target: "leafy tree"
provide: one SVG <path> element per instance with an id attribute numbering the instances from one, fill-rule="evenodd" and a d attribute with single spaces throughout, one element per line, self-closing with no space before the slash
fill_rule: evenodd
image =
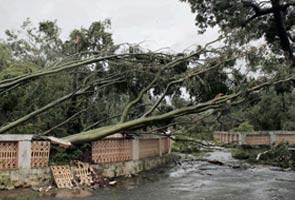
<path id="1" fill-rule="evenodd" d="M 192 12 L 196 14 L 196 25 L 198 26 L 200 33 L 204 33 L 208 28 L 217 26 L 222 32 L 224 34 L 232 36 L 229 42 L 235 43 L 239 45 L 246 44 L 253 40 L 257 40 L 261 38 L 264 38 L 270 49 L 280 57 L 280 55 L 285 55 L 287 61 L 295 68 L 294 51 L 293 53 L 294 43 L 295 25 L 294 21 L 295 17 L 295 2 L 291 0 L 266 0 L 268 1 L 250 0 L 227 1 L 219 0 L 180 0 L 190 4 Z"/>
<path id="2" fill-rule="evenodd" d="M 109 29 L 110 21 L 95 22 L 87 29 L 83 28 L 74 30 L 64 42 L 59 37 L 59 29 L 54 22 L 46 21 L 39 24 L 39 28 L 28 28 L 26 23 L 24 29 L 28 38 L 24 39 L 18 35 L 9 32 L 10 36 L 5 44 L 8 48 L 8 57 L 12 59 L 0 73 L 5 75 L 0 82 L 1 106 L 0 123 L 1 121 L 0 133 L 13 131 L 19 133 L 41 133 L 61 137 L 66 141 L 76 144 L 99 139 L 123 131 L 130 133 L 137 129 L 151 132 L 164 131 L 171 126 L 184 127 L 185 121 L 202 120 L 200 116 L 228 112 L 232 106 L 236 106 L 248 101 L 253 96 L 265 87 L 276 86 L 278 91 L 282 91 L 280 87 L 294 80 L 293 74 L 283 73 L 276 73 L 272 76 L 256 81 L 245 76 L 236 69 L 237 65 L 236 60 L 253 56 L 257 52 L 246 48 L 237 48 L 232 45 L 226 45 L 221 48 L 213 48 L 212 44 L 221 40 L 220 38 L 186 54 L 155 53 L 142 49 L 138 46 L 118 45 L 114 44 Z M 183 90 L 187 91 L 188 98 L 183 98 Z M 211 125 L 215 120 L 209 119 Z M 32 45 L 30 38 L 34 38 Z"/>

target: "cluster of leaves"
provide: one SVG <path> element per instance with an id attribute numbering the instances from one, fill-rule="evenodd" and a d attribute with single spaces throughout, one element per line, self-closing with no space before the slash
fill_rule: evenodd
<path id="1" fill-rule="evenodd" d="M 285 51 L 281 39 L 279 35 L 281 31 L 285 31 L 286 36 L 289 37 L 289 41 L 294 42 L 295 26 L 295 6 L 294 1 L 286 0 L 266 0 L 268 1 L 249 0 L 225 1 L 221 0 L 179 0 L 188 3 L 191 7 L 192 12 L 196 14 L 195 21 L 200 33 L 204 33 L 211 28 L 219 28 L 223 34 L 231 35 L 229 42 L 233 44 L 243 45 L 247 44 L 251 41 L 256 41 L 260 39 L 264 39 L 271 50 L 274 53 L 280 58 L 284 51 Z M 281 19 L 276 19 L 274 12 L 279 10 L 279 8 L 282 15 Z M 295 44 L 291 43 L 293 49 Z M 280 22 L 282 26 L 277 26 Z M 286 30 L 278 30 L 282 28 Z M 265 53 L 271 53 L 269 51 Z"/>
<path id="2" fill-rule="evenodd" d="M 68 39 L 63 41 L 60 36 L 60 30 L 55 21 L 48 21 L 40 22 L 38 27 L 34 27 L 28 18 L 23 24 L 20 30 L 15 32 L 11 31 L 6 31 L 7 39 L 0 42 L 0 79 L 3 80 L 23 75 L 32 74 L 38 72 L 51 70 L 57 67 L 72 63 L 79 59 L 91 57 L 92 52 L 103 54 L 112 53 L 115 49 L 110 31 L 110 20 L 92 23 L 88 29 L 83 28 L 72 31 Z M 45 77 L 31 82 L 8 92 L 1 93 L 0 102 L 0 124 L 4 125 L 11 121 L 14 121 L 61 97 L 74 91 L 83 88 L 84 79 L 94 71 L 98 71 L 93 78 L 87 80 L 90 81 L 114 72 L 107 72 L 103 65 L 104 63 L 98 62 L 80 67 L 77 71 L 76 69 L 59 73 L 58 76 Z M 94 112 L 83 113 L 66 125 L 56 129 L 51 134 L 61 137 L 74 132 L 80 131 L 97 120 L 105 116 L 108 101 L 92 101 L 99 96 L 104 96 L 103 93 L 96 93 L 91 96 L 83 96 L 75 98 L 54 108 L 49 110 L 46 114 L 40 115 L 31 120 L 23 126 L 20 126 L 13 130 L 13 133 L 28 133 L 32 134 L 41 133 L 68 118 L 78 112 L 88 107 Z M 74 38 L 79 36 L 79 44 L 74 44 Z M 103 92 L 111 95 L 112 92 L 108 91 Z M 95 117 L 88 117 L 88 115 L 94 115 Z M 79 53 L 86 51 L 90 53 Z M 98 105 L 103 103 L 103 107 Z"/>
<path id="3" fill-rule="evenodd" d="M 294 170 L 295 164 L 295 157 L 294 152 L 290 151 L 289 148 L 290 147 L 288 143 L 281 143 L 271 147 L 271 148 L 267 146 L 253 147 L 247 146 L 237 147 L 233 149 L 232 150 L 232 156 L 237 159 L 248 159 L 246 160 L 252 163 L 264 164 L 276 166 L 284 168 L 293 168 Z M 260 153 L 259 160 L 257 160 L 257 157 Z"/>
<path id="4" fill-rule="evenodd" d="M 172 110 L 178 111 L 177 120 L 193 120 L 195 112 L 202 112 L 202 102 L 207 110 L 213 108 L 214 114 L 194 124 L 177 126 L 186 129 L 185 133 L 202 132 L 208 132 L 216 130 L 230 130 L 234 128 L 238 130 L 262 130 L 295 129 L 294 121 L 292 85 L 286 83 L 277 85 L 264 92 L 262 96 L 248 92 L 249 88 L 258 84 L 263 84 L 273 77 L 277 80 L 282 79 L 292 72 L 286 69 L 286 63 L 277 58 L 277 52 L 272 49 L 282 50 L 276 46 L 276 36 L 271 34 L 272 25 L 259 29 L 258 33 L 253 33 L 248 26 L 241 28 L 241 22 L 253 14 L 253 9 L 249 9 L 242 1 L 232 2 L 203 0 L 199 1 L 191 0 L 192 11 L 197 13 L 197 24 L 202 32 L 209 26 L 213 27 L 217 25 L 221 28 L 225 43 L 223 47 L 214 48 L 207 46 L 198 48 L 191 53 L 173 55 L 165 53 L 158 54 L 144 50 L 136 45 L 114 44 L 110 30 L 110 20 L 92 23 L 89 28 L 81 28 L 72 31 L 66 40 L 60 39 L 60 29 L 55 22 L 49 21 L 40 22 L 38 28 L 32 26 L 29 20 L 25 21 L 20 32 L 7 31 L 8 40 L 0 42 L 0 78 L 3 83 L 17 77 L 44 71 L 57 69 L 85 62 L 77 67 L 62 71 L 58 74 L 43 77 L 30 81 L 4 91 L 0 90 L 0 124 L 3 128 L 10 122 L 14 122 L 64 96 L 68 96 L 67 100 L 51 107 L 41 114 L 35 115 L 28 120 L 20 127 L 18 123 L 12 133 L 41 133 L 61 122 L 70 119 L 67 123 L 51 131 L 50 134 L 61 137 L 77 133 L 97 127 L 120 123 L 153 115 L 159 116 L 167 113 L 172 114 L 164 119 L 151 120 L 153 126 L 161 126 L 175 123 Z M 234 44 L 246 44 L 251 40 L 260 38 L 265 36 L 271 48 L 264 46 L 247 48 Z M 269 25 L 274 21 L 268 16 L 262 16 L 263 20 L 258 21 L 257 27 Z M 260 78 L 250 77 L 247 72 L 262 70 L 265 75 Z M 239 100 L 246 103 L 241 106 L 231 107 L 231 100 Z M 143 121 L 133 128 L 145 128 L 148 122 Z M 97 61 L 92 60 L 110 55 L 114 57 Z M 129 55 L 119 57 L 119 53 Z M 182 116 L 191 115 L 188 119 Z M 292 8 L 288 14 L 294 13 Z M 236 55 L 240 56 L 238 62 Z"/>
<path id="5" fill-rule="evenodd" d="M 10 133 L 21 133 L 32 134 L 41 133 L 70 118 L 81 111 L 80 114 L 63 125 L 50 131 L 50 135 L 62 137 L 100 126 L 118 122 L 118 117 L 122 113 L 127 102 L 131 101 L 154 80 L 156 74 L 161 74 L 155 85 L 150 88 L 134 107 L 125 120 L 134 119 L 148 111 L 163 93 L 168 83 L 197 71 L 188 67 L 191 63 L 185 60 L 169 68 L 160 69 L 172 60 L 182 59 L 186 54 L 171 55 L 162 53 L 157 56 L 152 52 L 148 52 L 135 45 L 114 45 L 110 31 L 110 21 L 94 22 L 88 29 L 82 28 L 72 31 L 66 40 L 60 39 L 60 30 L 55 21 L 42 21 L 37 28 L 32 25 L 30 21 L 26 20 L 18 32 L 6 31 L 7 41 L 1 41 L 0 56 L 1 60 L 0 79 L 4 81 L 45 71 L 54 70 L 84 60 L 111 55 L 117 52 L 129 54 L 129 58 L 115 59 L 109 59 L 105 61 L 92 62 L 67 71 L 61 71 L 58 75 L 46 76 L 35 80 L 22 83 L 21 87 L 11 88 L 1 91 L 0 102 L 0 125 L 4 126 L 21 118 L 45 106 L 66 95 L 72 94 L 68 101 L 63 102 L 32 118 L 22 125 L 15 127 Z M 221 92 L 225 93 L 229 90 L 226 84 L 228 77 L 221 68 L 228 66 L 232 67 L 233 63 L 223 63 L 220 68 L 200 74 L 197 79 L 192 79 L 192 83 L 186 81 L 184 85 L 191 100 L 182 97 L 181 87 L 177 84 L 172 86 L 164 95 L 170 98 L 162 101 L 155 113 L 159 114 L 168 112 L 173 109 L 208 100 Z M 208 64 L 205 68 L 203 63 L 195 66 L 200 70 L 213 66 L 221 61 L 216 59 L 222 53 L 207 57 Z M 120 80 L 113 82 L 111 86 L 99 89 L 92 84 L 103 80 Z M 84 88 L 88 88 L 78 96 L 74 94 Z M 169 120 L 162 123 L 168 124 Z M 78 37 L 78 43 L 74 42 Z M 199 100 L 193 102 L 194 98 Z"/>

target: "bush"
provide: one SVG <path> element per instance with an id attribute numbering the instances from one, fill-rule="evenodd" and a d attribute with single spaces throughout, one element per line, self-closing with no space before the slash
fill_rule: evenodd
<path id="1" fill-rule="evenodd" d="M 232 152 L 232 157 L 236 159 L 248 159 L 250 158 L 250 154 L 247 152 L 241 149 L 234 149 Z"/>
<path id="2" fill-rule="evenodd" d="M 232 129 L 231 131 L 238 132 L 249 132 L 254 131 L 254 126 L 252 125 L 248 122 L 244 122 L 242 123 L 237 127 Z"/>
<path id="3" fill-rule="evenodd" d="M 294 161 L 294 157 L 291 152 L 291 151 L 287 150 L 289 149 L 289 147 L 288 143 L 281 143 L 273 147 L 267 152 L 261 155 L 260 160 L 264 162 L 264 163 L 271 164 L 285 168 L 294 167 L 295 162 Z"/>

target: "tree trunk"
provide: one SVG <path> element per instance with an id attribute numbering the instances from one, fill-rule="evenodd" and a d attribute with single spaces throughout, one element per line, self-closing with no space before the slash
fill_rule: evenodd
<path id="1" fill-rule="evenodd" d="M 275 21 L 277 33 L 280 40 L 281 45 L 284 52 L 285 52 L 285 56 L 291 64 L 292 67 L 295 68 L 295 61 L 293 53 L 293 50 L 291 46 L 287 31 L 285 25 L 285 17 L 284 12 L 281 7 L 281 0 L 272 0 L 271 3 L 272 3 L 274 20 Z"/>

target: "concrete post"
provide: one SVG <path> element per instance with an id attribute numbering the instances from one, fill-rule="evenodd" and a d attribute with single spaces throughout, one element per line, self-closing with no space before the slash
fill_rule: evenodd
<path id="1" fill-rule="evenodd" d="M 246 134 L 241 133 L 237 133 L 239 134 L 239 145 L 247 144 L 246 143 Z"/>
<path id="2" fill-rule="evenodd" d="M 13 141 L 14 142 L 18 142 L 18 164 L 18 168 L 21 169 L 30 169 L 31 167 L 31 143 L 33 136 L 34 135 L 30 135 L 12 134 L 0 134 L 0 141 L 5 142 L 5 141 L 9 142 Z"/>
<path id="3" fill-rule="evenodd" d="M 31 141 L 19 141 L 18 144 L 18 168 L 21 169 L 30 169 L 31 167 Z"/>
<path id="4" fill-rule="evenodd" d="M 139 140 L 138 139 L 134 139 L 133 141 L 132 139 L 132 152 L 133 150 L 132 154 L 133 160 L 139 160 Z"/>
<path id="5" fill-rule="evenodd" d="M 163 152 L 163 148 L 162 139 L 163 138 L 159 137 L 159 156 L 162 156 Z"/>
<path id="6" fill-rule="evenodd" d="M 276 143 L 276 134 L 272 132 L 269 132 L 270 138 L 270 145 L 274 145 L 272 144 Z"/>
<path id="7" fill-rule="evenodd" d="M 169 138 L 168 137 L 168 142 L 169 146 L 168 144 L 169 147 L 168 154 L 171 154 L 172 148 L 172 144 L 173 146 L 174 141 Z"/>

